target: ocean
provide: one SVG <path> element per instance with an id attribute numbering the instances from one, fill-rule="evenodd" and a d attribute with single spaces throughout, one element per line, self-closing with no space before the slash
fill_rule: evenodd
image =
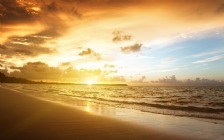
<path id="1" fill-rule="evenodd" d="M 124 108 L 138 110 L 143 112 L 147 112 L 159 114 L 190 117 L 211 119 L 220 120 L 224 120 L 224 87 L 160 87 L 138 86 L 107 86 L 85 85 L 71 85 L 49 84 L 1 84 L 6 87 L 14 90 L 21 91 L 26 94 L 40 98 L 56 102 L 60 102 L 72 105 L 77 105 L 77 100 L 91 102 L 95 104 L 101 104 L 118 108 Z"/>

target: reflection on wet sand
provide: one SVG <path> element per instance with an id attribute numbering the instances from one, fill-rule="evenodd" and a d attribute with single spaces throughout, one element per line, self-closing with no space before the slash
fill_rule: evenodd
<path id="1" fill-rule="evenodd" d="M 100 104 L 95 103 L 90 101 L 87 101 L 85 107 L 84 111 L 85 110 L 87 112 L 98 115 L 112 116 L 116 116 L 116 108 Z"/>
<path id="2" fill-rule="evenodd" d="M 95 115 L 101 115 L 122 120 L 128 122 L 140 124 L 145 126 L 152 127 L 164 131 L 168 131 L 171 133 L 186 136 L 193 137 L 197 137 L 200 139 L 223 139 L 224 135 L 223 136 L 224 125 L 223 121 L 216 123 L 202 121 L 187 117 L 180 117 L 169 115 L 164 115 L 140 111 L 129 105 L 126 108 L 121 106 L 121 104 L 112 102 L 113 103 L 102 101 L 97 101 L 91 98 L 86 98 L 86 92 L 81 92 L 82 96 L 73 97 L 74 93 L 75 94 L 73 90 L 64 91 L 59 93 L 57 92 L 47 91 L 31 90 L 18 89 L 16 85 L 15 87 L 17 91 L 21 91 L 25 94 L 53 102 L 68 105 L 82 110 Z M 99 93 L 95 93 L 90 97 L 95 97 L 93 96 Z M 79 92 L 81 91 L 76 91 Z"/>

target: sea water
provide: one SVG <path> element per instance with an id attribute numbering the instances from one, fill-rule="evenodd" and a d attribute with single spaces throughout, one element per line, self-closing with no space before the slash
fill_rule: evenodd
<path id="1" fill-rule="evenodd" d="M 107 86 L 85 85 L 73 85 L 51 84 L 3 84 L 0 86 L 13 90 L 20 91 L 24 94 L 45 100 L 71 106 L 85 111 L 94 115 L 101 115 L 132 123 L 140 124 L 146 127 L 157 129 L 161 131 L 188 137 L 195 139 L 224 140 L 224 87 L 147 87 L 125 86 Z"/>
<path id="2" fill-rule="evenodd" d="M 34 96 L 44 98 L 53 101 L 59 101 L 72 104 L 74 99 L 78 99 L 83 101 L 87 101 L 91 103 L 100 104 L 106 105 L 118 108 L 125 108 L 139 110 L 144 112 L 148 112 L 160 114 L 201 118 L 213 119 L 220 120 L 224 120 L 224 87 L 165 87 L 133 86 L 108 86 L 86 85 L 71 85 L 49 84 L 9 84 L 5 85 L 11 88 L 11 89 L 18 90 L 23 92 Z"/>

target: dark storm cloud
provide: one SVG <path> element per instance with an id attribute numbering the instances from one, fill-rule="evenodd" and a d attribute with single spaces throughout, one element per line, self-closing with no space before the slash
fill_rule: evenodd
<path id="1" fill-rule="evenodd" d="M 101 58 L 100 54 L 98 53 L 97 53 L 91 49 L 90 48 L 86 48 L 88 49 L 84 50 L 77 55 L 82 56 L 90 56 L 96 58 L 98 60 L 102 59 Z"/>
<path id="2" fill-rule="evenodd" d="M 127 53 L 136 52 L 140 51 L 140 50 L 142 46 L 142 44 L 140 44 L 136 43 L 136 44 L 124 47 L 122 47 L 120 48 L 123 53 Z"/>

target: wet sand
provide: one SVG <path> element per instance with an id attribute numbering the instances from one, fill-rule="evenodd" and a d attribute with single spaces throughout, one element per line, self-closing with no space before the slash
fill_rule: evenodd
<path id="1" fill-rule="evenodd" d="M 167 133 L 157 130 L 144 127 L 140 125 L 136 125 L 129 123 L 120 121 L 115 119 L 107 118 L 102 116 L 98 116 L 76 109 L 72 107 L 66 106 L 59 104 L 41 100 L 31 97 L 19 92 L 13 91 L 0 87 L 0 139 L 3 140 L 150 140 L 161 140 L 170 139 L 174 140 L 189 139 Z"/>

